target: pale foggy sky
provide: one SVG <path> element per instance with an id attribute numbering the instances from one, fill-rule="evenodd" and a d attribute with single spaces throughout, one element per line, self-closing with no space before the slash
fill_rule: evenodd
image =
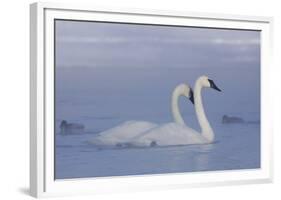
<path id="1" fill-rule="evenodd" d="M 260 60 L 260 32 L 256 31 L 213 29 L 184 27 L 125 24 L 72 21 L 56 21 L 56 22 L 56 67 L 160 67 L 178 68 L 199 67 L 232 67 L 236 66 L 245 67 L 255 67 L 259 70 Z"/>

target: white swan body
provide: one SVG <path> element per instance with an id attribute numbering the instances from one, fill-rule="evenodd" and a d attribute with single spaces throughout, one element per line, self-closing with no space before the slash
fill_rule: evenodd
<path id="1" fill-rule="evenodd" d="M 202 101 L 201 92 L 202 88 L 207 87 L 213 88 L 220 91 L 217 87 L 212 80 L 211 80 L 206 76 L 202 76 L 197 79 L 195 85 L 194 96 L 195 110 L 201 129 L 201 133 L 196 131 L 182 123 L 182 118 L 178 110 L 176 114 L 179 122 L 165 124 L 149 130 L 143 134 L 133 139 L 131 143 L 136 146 L 150 146 L 155 145 L 159 146 L 176 145 L 202 144 L 211 143 L 214 141 L 214 133 L 206 117 Z"/>
<path id="2" fill-rule="evenodd" d="M 174 122 L 172 122 L 157 127 L 149 130 L 148 131 L 133 139 L 130 143 L 133 146 L 145 147 L 154 146 L 161 146 L 180 145 L 199 144 L 203 144 L 208 143 L 208 140 L 203 137 L 194 130 L 184 125 L 178 124 Z"/>
<path id="3" fill-rule="evenodd" d="M 125 145 L 129 143 L 139 136 L 143 134 L 145 132 L 158 126 L 157 124 L 149 122 L 143 121 L 127 121 L 115 127 L 102 132 L 87 142 L 91 144 L 97 145 L 112 146 L 121 145 L 119 146 Z M 179 84 L 174 90 L 172 96 L 172 105 L 171 103 L 172 112 L 175 122 L 184 125 L 184 122 L 180 114 L 178 106 L 178 99 L 180 96 L 184 96 L 188 98 L 192 98 L 189 100 L 193 101 L 193 95 L 191 90 L 189 86 L 185 84 Z"/>
<path id="4" fill-rule="evenodd" d="M 124 144 L 130 141 L 139 134 L 143 132 L 153 128 L 157 126 L 157 125 L 158 124 L 149 122 L 143 121 L 127 121 L 117 126 L 102 132 L 87 142 L 96 145 L 112 146 Z"/>

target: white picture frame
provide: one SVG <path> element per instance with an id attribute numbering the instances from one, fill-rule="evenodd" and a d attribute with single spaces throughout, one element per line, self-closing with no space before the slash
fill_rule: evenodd
<path id="1" fill-rule="evenodd" d="M 273 101 L 271 80 L 272 78 L 272 27 L 273 19 L 269 17 L 245 16 L 218 14 L 171 11 L 149 10 L 121 8 L 101 8 L 93 5 L 75 4 L 45 3 L 35 3 L 30 6 L 30 78 L 31 104 L 30 161 L 30 187 L 31 195 L 35 197 L 60 196 L 69 195 L 107 193 L 125 191 L 139 191 L 157 189 L 221 185 L 271 182 L 273 173 L 272 164 L 272 151 L 273 147 L 272 130 Z M 54 55 L 54 46 L 53 39 L 54 35 L 53 24 L 55 18 L 67 19 L 142 23 L 157 24 L 182 25 L 208 27 L 242 29 L 252 29 L 261 31 L 261 168 L 252 170 L 237 170 L 171 174 L 116 177 L 92 178 L 87 178 L 63 180 L 55 180 L 54 175 L 54 150 L 53 146 L 54 140 L 54 119 L 54 76 L 53 65 Z"/>

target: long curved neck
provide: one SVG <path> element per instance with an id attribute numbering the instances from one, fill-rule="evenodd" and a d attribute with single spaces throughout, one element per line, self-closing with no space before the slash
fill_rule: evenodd
<path id="1" fill-rule="evenodd" d="M 207 140 L 211 142 L 214 141 L 214 134 L 212 128 L 209 123 L 205 114 L 204 108 L 203 106 L 201 93 L 202 87 L 200 80 L 197 80 L 195 84 L 194 96 L 195 104 L 195 110 L 199 124 L 201 128 L 201 133 Z"/>
<path id="2" fill-rule="evenodd" d="M 172 113 L 175 123 L 183 125 L 185 125 L 185 123 L 180 113 L 179 108 L 178 102 L 180 95 L 181 95 L 179 90 L 177 89 L 176 88 L 173 92 L 172 96 L 171 107 Z"/>

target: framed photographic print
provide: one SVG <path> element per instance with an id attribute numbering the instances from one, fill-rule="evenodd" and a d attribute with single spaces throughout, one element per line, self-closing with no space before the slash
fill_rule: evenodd
<path id="1" fill-rule="evenodd" d="M 138 190 L 228 184 L 270 182 L 272 177 L 272 124 L 271 49 L 271 35 L 272 19 L 268 17 L 259 17 L 166 11 L 113 8 L 99 8 L 89 5 L 36 3 L 31 5 L 31 135 L 30 139 L 31 145 L 30 181 L 31 193 L 35 197 Z"/>

